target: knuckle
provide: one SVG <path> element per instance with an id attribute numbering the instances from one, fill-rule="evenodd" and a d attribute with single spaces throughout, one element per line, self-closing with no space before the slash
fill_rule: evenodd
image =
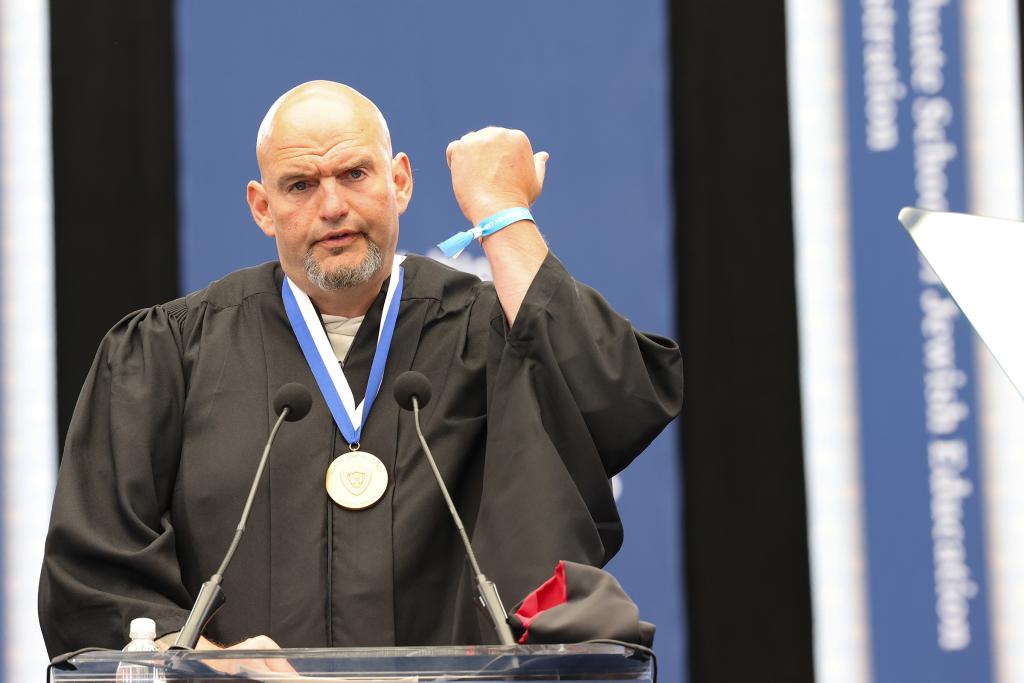
<path id="1" fill-rule="evenodd" d="M 252 636 L 238 645 L 241 649 L 266 649 L 268 639 L 265 635 Z"/>

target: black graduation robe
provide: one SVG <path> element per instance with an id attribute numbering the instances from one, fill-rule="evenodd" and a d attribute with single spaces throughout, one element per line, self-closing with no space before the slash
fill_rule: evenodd
<path id="1" fill-rule="evenodd" d="M 216 570 L 232 536 L 274 416 L 270 403 L 279 386 L 297 380 L 312 389 L 314 404 L 306 419 L 281 426 L 245 535 L 223 582 L 228 600 L 205 634 L 222 643 L 266 633 L 284 647 L 455 644 L 496 641 L 473 602 L 473 588 L 459 539 L 417 440 L 411 414 L 400 409 L 392 398 L 392 384 L 403 371 L 417 369 L 431 380 L 434 396 L 423 412 L 425 434 L 486 572 L 510 606 L 547 578 L 559 559 L 601 566 L 621 547 L 622 531 L 608 479 L 632 461 L 680 410 L 683 370 L 675 342 L 637 332 L 595 292 L 573 280 L 550 254 L 533 282 L 509 332 L 492 285 L 418 256 L 407 257 L 400 311 L 380 394 L 363 429 L 362 448 L 380 457 L 391 475 L 384 498 L 368 509 L 353 512 L 335 505 L 324 491 L 325 471 L 334 457 L 347 450 L 288 324 L 280 295 L 283 273 L 276 262 L 238 271 L 187 297 L 129 315 L 105 336 L 79 399 L 61 463 L 40 585 L 40 620 L 50 655 L 88 646 L 122 647 L 132 617 L 155 618 L 158 634 L 179 630 L 201 583 Z M 384 297 L 382 292 L 360 329 L 345 365 L 349 382 L 364 389 Z"/>

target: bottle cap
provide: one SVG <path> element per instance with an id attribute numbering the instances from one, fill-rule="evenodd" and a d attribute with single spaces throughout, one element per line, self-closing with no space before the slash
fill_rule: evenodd
<path id="1" fill-rule="evenodd" d="M 130 626 L 130 631 L 129 635 L 132 640 L 139 639 L 143 639 L 154 640 L 156 635 L 155 628 L 155 623 L 153 619 L 147 618 L 136 618 L 131 621 Z"/>

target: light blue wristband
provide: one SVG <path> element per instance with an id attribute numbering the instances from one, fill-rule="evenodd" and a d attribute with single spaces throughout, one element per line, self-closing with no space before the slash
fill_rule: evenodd
<path id="1" fill-rule="evenodd" d="M 485 219 L 471 229 L 459 232 L 437 245 L 444 255 L 452 259 L 457 258 L 472 241 L 495 233 L 511 224 L 524 220 L 535 222 L 528 208 L 516 207 L 501 211 Z"/>

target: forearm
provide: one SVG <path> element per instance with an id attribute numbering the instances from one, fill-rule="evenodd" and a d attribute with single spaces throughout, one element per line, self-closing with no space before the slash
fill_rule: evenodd
<path id="1" fill-rule="evenodd" d="M 472 225 L 478 225 L 487 218 L 507 209 L 532 206 L 542 190 L 548 156 L 546 152 L 534 153 L 526 135 L 521 131 L 490 127 L 468 134 L 449 144 L 446 154 L 452 177 L 453 190 L 462 211 Z M 482 243 L 489 262 L 496 291 L 510 330 L 528 290 L 549 250 L 535 224 L 530 221 L 519 221 L 483 238 Z"/>
<path id="2" fill-rule="evenodd" d="M 482 244 L 490 265 L 495 289 L 510 329 L 513 325 L 521 305 L 532 282 L 548 253 L 548 248 L 536 225 L 529 221 L 519 221 L 483 239 Z"/>

